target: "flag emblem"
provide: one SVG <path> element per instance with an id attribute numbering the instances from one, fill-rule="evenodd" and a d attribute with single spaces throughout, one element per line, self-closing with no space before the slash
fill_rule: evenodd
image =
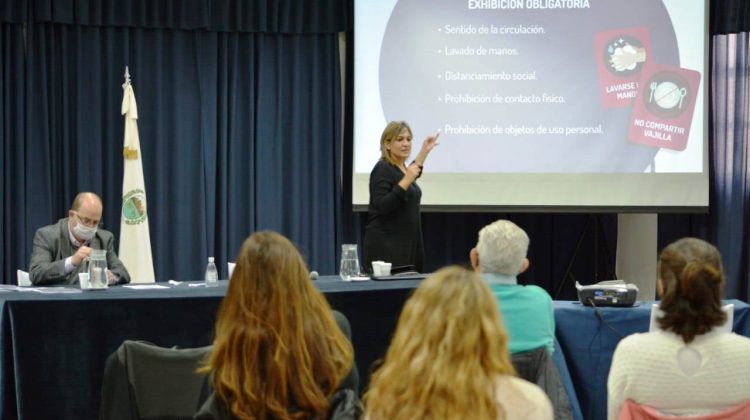
<path id="1" fill-rule="evenodd" d="M 146 220 L 147 215 L 146 206 L 145 191 L 139 189 L 135 189 L 128 192 L 123 198 L 122 215 L 126 224 L 130 225 L 134 225 L 142 223 Z"/>

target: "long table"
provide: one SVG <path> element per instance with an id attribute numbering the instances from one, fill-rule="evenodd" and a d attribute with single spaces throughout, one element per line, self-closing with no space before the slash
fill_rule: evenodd
<path id="1" fill-rule="evenodd" d="M 81 292 L 74 289 L 64 294 L 27 291 L 0 291 L 0 419 L 97 419 L 105 359 L 126 339 L 146 340 L 161 346 L 200 347 L 211 343 L 216 311 L 226 291 L 227 281 L 220 281 L 219 287 L 207 288 L 198 283 L 184 283 L 163 289 L 135 290 L 120 286 L 101 291 Z M 332 306 L 345 314 L 352 325 L 352 337 L 362 387 L 368 383 L 371 363 L 385 353 L 404 302 L 418 284 L 419 280 L 344 282 L 333 276 L 323 276 L 315 284 L 327 297 Z M 554 358 L 566 361 L 586 419 L 603 419 L 606 412 L 606 378 L 613 349 L 620 337 L 599 321 L 592 309 L 572 302 L 555 302 L 555 310 L 559 348 Z M 603 319 L 623 335 L 648 329 L 648 305 L 642 304 L 633 309 L 601 308 Z M 749 306 L 736 300 L 735 331 L 750 336 Z"/>
<path id="2" fill-rule="evenodd" d="M 200 282 L 182 284 L 161 289 L 135 290 L 120 286 L 101 291 L 82 291 L 75 289 L 46 289 L 47 293 L 0 290 L 0 419 L 97 419 L 105 360 L 127 339 L 145 340 L 161 346 L 198 347 L 211 344 L 216 312 L 227 288 L 227 281 L 220 281 L 218 287 L 206 288 Z M 367 384 L 370 364 L 384 353 L 402 307 L 409 294 L 418 284 L 419 280 L 344 282 L 335 276 L 325 276 L 315 282 L 334 308 L 344 313 L 352 324 L 352 337 L 361 384 Z"/>

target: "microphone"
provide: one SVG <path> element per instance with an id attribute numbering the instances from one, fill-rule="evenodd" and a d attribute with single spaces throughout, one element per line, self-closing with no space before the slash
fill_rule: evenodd
<path id="1" fill-rule="evenodd" d="M 310 281 L 311 280 L 317 280 L 319 276 L 319 273 L 316 271 L 311 271 L 309 274 Z"/>

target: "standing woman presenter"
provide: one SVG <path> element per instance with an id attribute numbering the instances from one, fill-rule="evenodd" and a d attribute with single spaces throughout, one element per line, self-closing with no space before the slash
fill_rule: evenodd
<path id="1" fill-rule="evenodd" d="M 424 163 L 429 153 L 437 144 L 438 134 L 428 136 L 424 141 L 415 159 L 407 164 L 412 151 L 412 130 L 405 121 L 392 121 L 385 127 L 380 140 L 381 157 L 370 174 L 368 218 L 365 230 L 364 247 L 365 268 L 372 272 L 372 261 L 383 261 L 392 263 L 392 267 L 412 266 L 421 273 L 423 266 L 423 243 L 420 213 L 421 190 L 415 181 L 422 173 Z"/>

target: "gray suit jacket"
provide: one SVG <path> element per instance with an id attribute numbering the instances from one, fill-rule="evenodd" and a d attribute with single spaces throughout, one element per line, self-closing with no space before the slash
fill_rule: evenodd
<path id="1" fill-rule="evenodd" d="M 83 263 L 65 275 L 65 259 L 74 254 L 76 250 L 70 242 L 68 218 L 62 218 L 55 224 L 42 227 L 36 231 L 33 242 L 33 248 L 29 266 L 29 273 L 30 281 L 35 285 L 78 284 L 78 274 L 84 266 Z M 107 250 L 107 268 L 113 272 L 119 279 L 118 284 L 130 283 L 130 277 L 125 267 L 114 252 L 114 237 L 112 233 L 102 229 L 98 229 L 88 246 L 94 249 L 102 249 Z"/>

